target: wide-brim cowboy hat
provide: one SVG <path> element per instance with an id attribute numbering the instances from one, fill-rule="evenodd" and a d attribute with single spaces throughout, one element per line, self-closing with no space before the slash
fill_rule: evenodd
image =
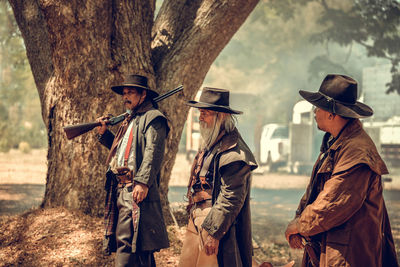
<path id="1" fill-rule="evenodd" d="M 303 98 L 315 106 L 332 113 L 349 118 L 359 118 L 372 116 L 373 112 L 372 108 L 361 102 L 357 101 L 357 82 L 352 78 L 344 75 L 330 74 L 326 76 L 321 85 L 318 92 L 312 92 L 301 90 L 298 92 Z"/>
<path id="2" fill-rule="evenodd" d="M 230 108 L 229 103 L 229 91 L 224 89 L 204 87 L 202 91 L 199 101 L 190 100 L 185 103 L 189 106 L 197 108 L 211 110 L 219 112 L 227 113 L 232 114 L 242 114 L 242 112 Z"/>
<path id="3" fill-rule="evenodd" d="M 123 90 L 125 87 L 129 87 L 143 89 L 147 90 L 147 94 L 149 94 L 150 98 L 154 98 L 158 96 L 159 94 L 153 90 L 151 90 L 148 86 L 148 82 L 147 77 L 139 75 L 134 75 L 133 74 L 126 76 L 126 77 L 124 81 L 121 85 L 112 86 L 111 88 L 114 92 L 118 94 L 123 95 Z"/>

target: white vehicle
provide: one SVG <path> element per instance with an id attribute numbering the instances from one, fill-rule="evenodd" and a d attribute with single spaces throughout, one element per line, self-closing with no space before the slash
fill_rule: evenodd
<path id="1" fill-rule="evenodd" d="M 395 116 L 384 122 L 365 121 L 363 124 L 364 128 L 370 136 L 374 142 L 378 150 L 386 164 L 390 167 L 400 167 L 400 116 Z"/>
<path id="2" fill-rule="evenodd" d="M 290 147 L 290 153 L 288 162 L 288 166 L 291 172 L 296 173 L 310 174 L 314 163 L 318 156 L 324 132 L 318 130 L 314 119 L 313 106 L 305 100 L 301 100 L 294 105 L 293 110 L 292 122 L 289 125 Z"/>
<path id="3" fill-rule="evenodd" d="M 275 171 L 279 167 L 287 164 L 288 159 L 289 147 L 289 134 L 287 125 L 277 124 L 268 124 L 263 126 L 260 143 L 260 164 L 268 166 L 270 171 Z"/>

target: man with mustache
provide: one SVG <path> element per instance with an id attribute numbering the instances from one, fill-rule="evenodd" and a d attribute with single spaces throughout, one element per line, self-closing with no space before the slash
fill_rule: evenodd
<path id="1" fill-rule="evenodd" d="M 325 132 L 321 148 L 321 152 L 314 166 L 310 181 L 305 194 L 301 200 L 294 219 L 287 227 L 285 235 L 291 247 L 300 249 L 305 247 L 302 266 L 308 267 L 325 266 L 361 266 L 365 267 L 398 266 L 395 249 L 388 216 L 383 197 L 381 175 L 389 173 L 373 142 L 363 128 L 359 118 L 372 116 L 373 112 L 369 106 L 357 101 L 357 82 L 349 76 L 332 74 L 326 76 L 317 92 L 299 91 L 302 97 L 315 106 L 315 119 L 319 129 Z"/>
<path id="2" fill-rule="evenodd" d="M 179 266 L 183 267 L 218 266 L 251 266 L 252 260 L 252 248 L 250 204 L 251 171 L 258 167 L 253 155 L 243 140 L 235 126 L 234 114 L 243 113 L 229 108 L 229 90 L 205 87 L 202 92 L 199 102 L 189 101 L 187 105 L 198 108 L 200 112 L 199 120 L 202 143 L 198 153 L 195 158 L 192 166 L 187 196 L 189 201 L 190 216 L 180 259 Z"/>
<path id="3" fill-rule="evenodd" d="M 168 238 L 162 212 L 159 193 L 160 171 L 164 153 L 165 140 L 169 130 L 165 116 L 157 109 L 157 105 L 152 99 L 159 94 L 152 90 L 148 86 L 146 77 L 139 75 L 128 75 L 122 85 L 114 86 L 110 88 L 116 93 L 123 96 L 124 106 L 130 114 L 122 123 L 116 135 L 108 130 L 105 122 L 107 117 L 102 117 L 98 119 L 102 124 L 98 129 L 100 143 L 110 149 L 107 159 L 108 170 L 106 174 L 107 179 L 106 184 L 105 236 L 103 248 L 107 254 L 116 251 L 115 266 L 156 266 L 153 252 L 169 246 Z"/>

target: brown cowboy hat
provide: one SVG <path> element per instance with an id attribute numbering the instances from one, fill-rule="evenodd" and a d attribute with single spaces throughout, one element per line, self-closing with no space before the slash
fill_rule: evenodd
<path id="1" fill-rule="evenodd" d="M 229 107 L 229 91 L 224 89 L 213 88 L 205 87 L 202 91 L 199 102 L 191 100 L 186 103 L 189 106 L 202 109 L 206 109 L 215 111 L 220 112 L 234 114 L 242 114 L 241 111 L 234 110 Z"/>
<path id="2" fill-rule="evenodd" d="M 128 87 L 143 89 L 147 90 L 147 93 L 151 95 L 149 96 L 152 98 L 157 97 L 159 94 L 148 87 L 148 82 L 147 77 L 144 76 L 131 74 L 131 75 L 126 76 L 124 82 L 120 85 L 112 86 L 111 89 L 116 93 L 122 95 L 123 93 L 123 88 Z"/>
<path id="3" fill-rule="evenodd" d="M 357 82 L 352 78 L 344 75 L 328 74 L 323 81 L 318 92 L 311 92 L 300 90 L 299 93 L 303 98 L 315 106 L 327 111 L 344 117 L 353 118 L 359 118 L 373 116 L 373 109 L 357 100 Z"/>

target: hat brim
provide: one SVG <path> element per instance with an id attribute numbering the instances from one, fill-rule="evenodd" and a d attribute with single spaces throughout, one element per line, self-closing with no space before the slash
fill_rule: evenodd
<path id="1" fill-rule="evenodd" d="M 127 87 L 143 89 L 147 90 L 148 93 L 151 94 L 151 98 L 154 98 L 158 96 L 159 94 L 156 92 L 152 90 L 147 87 L 139 85 L 133 84 L 123 84 L 125 85 L 112 86 L 111 89 L 116 93 L 120 95 L 123 95 L 123 89 Z"/>
<path id="2" fill-rule="evenodd" d="M 336 101 L 335 104 L 335 112 L 333 112 L 332 107 L 331 101 L 329 101 L 325 96 L 318 92 L 312 92 L 301 90 L 300 89 L 299 93 L 305 100 L 309 102 L 313 105 L 320 108 L 344 117 L 353 118 L 360 118 L 369 117 L 373 115 L 373 110 L 367 105 L 358 101 L 354 104 L 343 104 Z"/>
<path id="3" fill-rule="evenodd" d="M 242 114 L 243 112 L 231 109 L 231 108 L 225 106 L 215 105 L 203 102 L 199 102 L 191 100 L 186 102 L 186 105 L 197 108 L 211 110 L 219 112 L 227 113 L 232 114 Z"/>

